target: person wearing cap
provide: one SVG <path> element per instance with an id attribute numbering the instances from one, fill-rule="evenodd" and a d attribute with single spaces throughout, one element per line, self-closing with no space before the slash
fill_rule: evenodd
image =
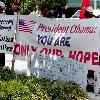
<path id="1" fill-rule="evenodd" d="M 4 3 L 0 1 L 0 14 L 4 14 L 5 4 Z"/>

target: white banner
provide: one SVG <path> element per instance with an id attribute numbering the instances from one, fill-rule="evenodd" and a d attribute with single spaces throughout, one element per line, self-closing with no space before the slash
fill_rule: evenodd
<path id="1" fill-rule="evenodd" d="M 28 54 L 33 54 L 36 52 L 50 55 L 54 55 L 62 57 L 62 56 L 66 57 L 70 59 L 76 60 L 80 62 L 87 63 L 91 63 L 91 65 L 98 65 L 99 63 L 99 50 L 100 44 L 99 25 L 99 19 L 88 19 L 82 20 L 76 19 L 78 20 L 72 19 L 53 19 L 43 18 L 33 16 L 33 18 L 32 18 L 28 16 L 20 16 L 19 21 L 19 30 L 18 34 L 17 42 L 15 46 L 14 52 L 16 56 L 16 59 L 26 59 Z"/>
<path id="2" fill-rule="evenodd" d="M 37 76 L 38 77 L 48 77 L 53 79 L 57 79 L 77 82 L 77 83 L 81 84 L 82 87 L 86 87 L 87 81 L 87 76 L 88 66 L 93 65 L 99 65 L 99 53 L 100 43 L 99 24 L 99 19 L 92 19 L 82 20 L 76 19 L 78 20 L 66 19 L 51 19 L 40 17 L 33 16 L 33 18 L 32 18 L 28 16 L 20 16 L 19 19 L 19 23 L 18 28 L 19 28 L 17 40 L 16 44 L 14 49 L 15 59 L 24 60 L 28 60 L 31 66 L 29 67 L 32 74 Z"/>
<path id="3" fill-rule="evenodd" d="M 16 19 L 17 17 L 13 15 L 0 15 L 0 53 L 8 53 L 12 54 L 13 53 L 14 39 L 14 34 L 16 27 L 16 21 L 17 23 Z"/>

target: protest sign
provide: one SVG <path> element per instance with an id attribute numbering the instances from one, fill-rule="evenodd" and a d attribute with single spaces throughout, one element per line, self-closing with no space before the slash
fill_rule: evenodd
<path id="1" fill-rule="evenodd" d="M 12 15 L 1 15 L 0 18 L 0 53 L 8 53 L 13 54 L 14 40 L 14 33 L 16 28 L 16 24 L 17 20 L 16 22 L 16 16 Z"/>
<path id="2" fill-rule="evenodd" d="M 96 19 L 83 20 L 61 19 L 51 19 L 40 17 L 33 16 L 33 18 L 28 16 L 20 16 L 19 19 L 19 23 L 18 27 L 19 27 L 18 35 L 15 47 L 14 49 L 15 59 L 24 60 L 28 60 L 29 57 L 30 61 L 30 70 L 32 74 L 37 76 L 38 77 L 48 77 L 53 79 L 57 79 L 71 81 L 81 84 L 82 87 L 86 87 L 87 81 L 87 76 L 88 66 L 93 65 L 98 65 L 99 61 L 99 48 L 100 46 L 99 27 L 97 27 L 99 21 Z"/>
<path id="3" fill-rule="evenodd" d="M 27 55 L 31 53 L 32 54 L 36 53 L 37 52 L 46 54 L 50 55 L 62 56 L 66 57 L 70 59 L 76 60 L 80 62 L 86 63 L 91 62 L 91 65 L 98 65 L 99 63 L 99 47 L 100 47 L 99 27 L 97 27 L 99 24 L 99 20 L 97 19 L 82 20 L 62 19 L 51 19 L 40 17 L 33 16 L 33 18 L 32 18 L 28 16 L 20 16 L 19 21 L 19 30 L 17 40 L 14 51 L 17 60 L 18 59 L 26 59 Z"/>

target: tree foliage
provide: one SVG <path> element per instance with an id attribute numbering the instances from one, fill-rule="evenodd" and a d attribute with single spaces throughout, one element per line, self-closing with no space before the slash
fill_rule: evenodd
<path id="1" fill-rule="evenodd" d="M 66 6 L 67 2 L 67 0 L 20 0 L 21 4 L 20 8 L 22 13 L 28 14 L 29 13 L 34 10 L 35 10 L 39 9 L 38 10 L 40 9 L 42 5 L 49 5 L 51 9 L 53 9 L 55 5 L 61 5 L 62 7 Z M 9 3 L 11 3 L 15 0 L 1 0 L 1 1 Z"/>
<path id="2" fill-rule="evenodd" d="M 34 10 L 38 10 L 37 9 L 39 10 L 40 9 L 42 5 L 49 5 L 51 9 L 53 9 L 55 5 L 61 5 L 62 7 L 66 6 L 67 2 L 67 0 L 22 0 L 21 5 L 21 12 L 26 13 L 28 13 Z"/>

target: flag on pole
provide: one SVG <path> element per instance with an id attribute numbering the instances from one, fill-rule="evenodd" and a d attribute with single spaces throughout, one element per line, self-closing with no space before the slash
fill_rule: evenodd
<path id="1" fill-rule="evenodd" d="M 85 18 L 84 13 L 85 13 L 85 9 L 87 9 L 90 5 L 91 7 L 91 3 L 90 0 L 82 0 L 82 4 L 80 14 L 80 19 L 84 19 Z"/>
<path id="2" fill-rule="evenodd" d="M 26 32 L 28 32 L 32 33 L 32 30 L 35 23 L 34 21 L 28 21 L 23 19 L 19 19 L 19 31 Z"/>

